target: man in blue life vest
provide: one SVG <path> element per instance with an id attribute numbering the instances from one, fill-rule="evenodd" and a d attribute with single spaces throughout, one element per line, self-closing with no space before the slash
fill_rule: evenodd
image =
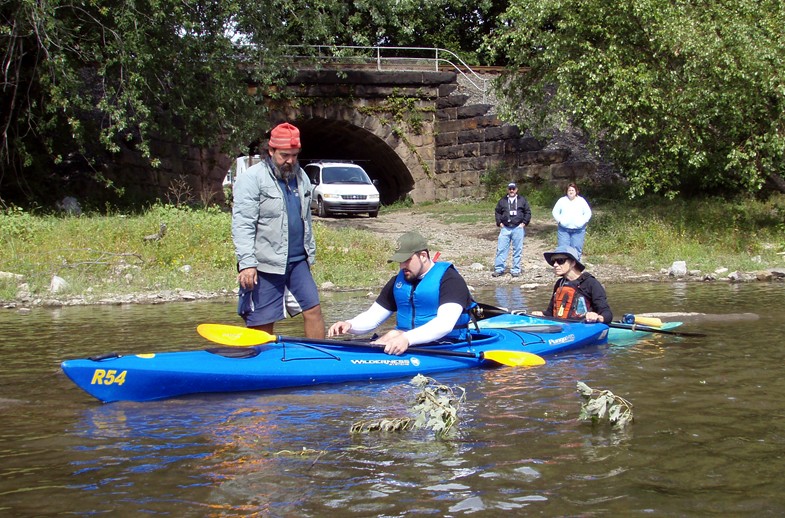
<path id="1" fill-rule="evenodd" d="M 587 322 L 603 322 L 608 323 L 612 321 L 613 315 L 607 300 L 605 289 L 599 281 L 589 273 L 584 271 L 585 267 L 577 258 L 579 253 L 572 246 L 563 245 L 558 247 L 553 251 L 544 253 L 545 260 L 553 269 L 553 273 L 559 277 L 555 283 L 552 297 L 546 310 L 530 312 L 536 316 L 547 316 L 568 319 L 583 319 Z"/>
<path id="2" fill-rule="evenodd" d="M 373 304 L 369 309 L 349 320 L 336 322 L 328 330 L 328 337 L 346 333 L 361 334 L 373 331 L 397 311 L 396 329 L 387 332 L 372 343 L 385 345 L 384 350 L 387 354 L 402 355 L 410 346 L 432 342 L 445 338 L 463 340 L 468 336 L 469 310 L 474 304 L 465 280 L 450 262 L 434 262 L 431 258 L 426 239 L 417 232 L 413 231 L 400 236 L 396 252 L 388 261 L 400 263 L 400 271 L 388 281 Z"/>

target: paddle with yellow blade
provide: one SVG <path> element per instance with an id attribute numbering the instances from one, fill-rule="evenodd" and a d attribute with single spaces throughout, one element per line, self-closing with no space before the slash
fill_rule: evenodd
<path id="1" fill-rule="evenodd" d="M 224 324 L 199 324 L 196 331 L 203 337 L 213 342 L 228 346 L 247 347 L 273 342 L 283 342 L 290 341 L 331 346 L 370 348 L 377 350 L 382 350 L 384 346 L 363 342 L 277 336 L 260 330 Z M 492 361 L 507 366 L 536 366 L 545 364 L 545 359 L 535 354 L 521 351 L 499 350 L 494 350 L 477 353 L 437 349 L 425 347 L 409 347 L 406 353 L 412 353 L 447 356 L 455 356 L 473 358 Z"/>
<path id="2" fill-rule="evenodd" d="M 662 328 L 663 324 L 662 320 L 659 318 L 649 317 L 645 317 L 632 314 L 625 314 L 623 318 L 621 323 L 631 325 L 639 325 L 646 326 L 652 328 Z"/>

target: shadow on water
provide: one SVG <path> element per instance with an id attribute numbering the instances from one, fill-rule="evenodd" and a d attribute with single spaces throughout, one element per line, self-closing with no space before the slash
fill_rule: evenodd
<path id="1" fill-rule="evenodd" d="M 202 395 L 148 403 L 99 404 L 70 383 L 59 370 L 60 360 L 114 351 L 127 353 L 204 348 L 210 344 L 194 332 L 201 322 L 238 324 L 233 301 L 87 308 L 36 309 L 26 315 L 10 310 L 0 313 L 4 368 L 0 372 L 0 467 L 0 510 L 18 517 L 98 514 L 204 516 L 288 516 L 433 514 L 438 515 L 515 511 L 550 515 L 781 515 L 785 507 L 780 457 L 785 441 L 785 412 L 782 338 L 785 326 L 776 309 L 785 295 L 785 285 L 673 284 L 609 285 L 609 295 L 615 314 L 674 311 L 719 315 L 756 314 L 758 319 L 706 318 L 688 322 L 683 328 L 708 334 L 704 339 L 653 335 L 627 346 L 607 345 L 550 358 L 545 366 L 531 369 L 493 368 L 439 374 L 439 382 L 466 388 L 468 399 L 462 410 L 459 439 L 438 442 L 427 432 L 349 435 L 350 425 L 357 420 L 406 415 L 414 392 L 407 379 L 381 383 L 359 383 L 260 393 Z M 580 402 L 574 389 L 579 380 L 595 388 L 608 389 L 634 403 L 635 423 L 622 432 L 577 421 Z M 478 291 L 478 301 L 520 309 L 540 309 L 548 301 L 547 289 L 524 292 L 514 287 Z M 325 294 L 323 301 L 327 323 L 352 316 L 372 303 L 364 293 Z M 297 318 L 275 329 L 282 334 L 301 334 L 301 322 Z"/>

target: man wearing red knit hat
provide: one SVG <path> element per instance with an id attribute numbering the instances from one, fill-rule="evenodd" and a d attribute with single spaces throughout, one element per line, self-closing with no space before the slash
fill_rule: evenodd
<path id="1" fill-rule="evenodd" d="M 273 334 L 274 322 L 303 313 L 305 336 L 311 338 L 325 338 L 325 328 L 317 288 L 309 267 L 315 262 L 315 244 L 310 211 L 311 184 L 297 160 L 301 147 L 299 128 L 285 122 L 272 129 L 268 146 L 268 157 L 239 176 L 234 186 L 233 203 L 232 232 L 238 265 L 239 298 L 238 313 L 245 321 L 247 326 Z"/>

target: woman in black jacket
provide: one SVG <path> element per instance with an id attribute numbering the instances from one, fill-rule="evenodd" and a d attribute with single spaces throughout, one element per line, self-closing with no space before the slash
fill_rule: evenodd
<path id="1" fill-rule="evenodd" d="M 554 286 L 554 290 L 549 304 L 544 312 L 534 311 L 531 315 L 546 316 L 568 319 L 583 319 L 587 322 L 603 322 L 608 323 L 612 321 L 613 315 L 607 300 L 605 289 L 599 281 L 589 273 L 584 271 L 585 267 L 577 258 L 577 251 L 571 246 L 559 246 L 554 251 L 544 253 L 545 260 L 553 267 L 553 273 L 559 277 Z"/>

